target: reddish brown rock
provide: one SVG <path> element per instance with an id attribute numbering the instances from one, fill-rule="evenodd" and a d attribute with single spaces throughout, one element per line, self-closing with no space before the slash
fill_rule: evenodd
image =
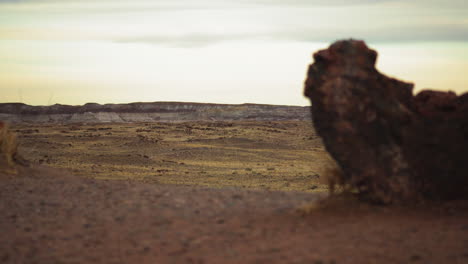
<path id="1" fill-rule="evenodd" d="M 377 201 L 387 203 L 428 199 L 455 199 L 468 197 L 468 93 L 460 96 L 450 92 L 423 91 L 414 97 L 412 93 L 413 85 L 385 76 L 375 69 L 377 53 L 367 47 L 363 41 L 347 40 L 334 43 L 328 49 L 319 51 L 314 54 L 314 63 L 310 65 L 305 83 L 305 95 L 310 98 L 312 105 L 312 117 L 317 131 L 323 139 L 327 149 L 342 169 L 344 182 L 358 189 L 360 193 Z"/>

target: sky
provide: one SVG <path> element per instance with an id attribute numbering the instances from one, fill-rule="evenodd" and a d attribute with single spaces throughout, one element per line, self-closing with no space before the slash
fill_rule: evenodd
<path id="1" fill-rule="evenodd" d="M 101 103 L 118 103 L 164 101 L 208 102 L 213 103 L 258 103 L 292 105 L 309 105 L 302 93 L 306 71 L 314 52 L 327 47 L 336 40 L 349 38 L 362 39 L 379 53 L 377 67 L 383 73 L 415 84 L 415 91 L 428 88 L 460 93 L 468 91 L 468 1 L 464 0 L 56 0 L 0 0 L 0 102 L 21 102 L 35 105 Z"/>

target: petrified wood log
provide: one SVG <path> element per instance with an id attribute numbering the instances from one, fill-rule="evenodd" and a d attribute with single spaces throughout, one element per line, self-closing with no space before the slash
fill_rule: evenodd
<path id="1" fill-rule="evenodd" d="M 428 199 L 455 199 L 468 197 L 468 93 L 458 96 L 451 92 L 423 91 L 413 97 L 412 93 L 413 85 L 386 76 L 378 72 L 375 67 L 377 53 L 367 47 L 363 41 L 347 40 L 334 43 L 328 49 L 319 51 L 314 54 L 314 63 L 310 65 L 305 83 L 305 95 L 310 98 L 314 126 L 323 140 L 327 150 L 342 169 L 344 183 L 357 189 L 359 193 L 380 202 L 390 203 Z"/>

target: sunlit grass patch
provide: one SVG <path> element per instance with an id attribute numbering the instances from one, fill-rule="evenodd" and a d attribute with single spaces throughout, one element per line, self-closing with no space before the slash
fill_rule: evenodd
<path id="1" fill-rule="evenodd" d="M 9 130 L 9 126 L 1 121 L 0 123 L 0 172 L 9 173 L 16 173 L 15 163 L 14 159 L 17 154 L 17 149 L 18 145 L 17 142 L 16 135 Z"/>

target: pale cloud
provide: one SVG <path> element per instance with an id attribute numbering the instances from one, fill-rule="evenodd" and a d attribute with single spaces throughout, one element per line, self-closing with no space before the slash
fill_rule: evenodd
<path id="1" fill-rule="evenodd" d="M 175 1 L 163 0 L 156 1 L 148 0 L 135 0 L 133 1 L 121 0 L 38 0 L 0 0 L 0 8 L 11 10 L 33 11 L 56 12 L 83 13 L 90 13 L 99 12 L 103 13 L 126 12 L 151 11 L 184 10 L 211 9 L 233 8 L 237 6 L 246 6 L 238 3 L 227 0 L 179 0 Z"/>
<path id="2" fill-rule="evenodd" d="M 397 27 L 393 28 L 386 28 L 385 31 L 379 30 L 368 30 L 364 29 L 356 30 L 349 30 L 321 31 L 314 28 L 303 28 L 299 30 L 283 31 L 276 31 L 239 34 L 210 34 L 176 35 L 161 35 L 117 38 L 112 40 L 116 42 L 129 43 L 142 43 L 183 47 L 201 47 L 216 44 L 221 42 L 232 41 L 259 40 L 289 42 L 332 42 L 340 39 L 349 38 L 362 39 L 370 43 L 434 42 L 454 42 L 452 41 L 468 42 L 468 25 L 438 25 L 431 27 L 418 27 L 418 26 L 402 28 Z"/>
<path id="3" fill-rule="evenodd" d="M 359 5 L 372 4 L 376 4 L 384 2 L 391 2 L 396 0 L 326 0 L 328 1 L 320 0 L 291 0 L 287 1 L 281 0 L 241 0 L 238 2 L 247 2 L 257 4 L 269 5 L 292 6 L 340 6 Z"/>
<path id="4" fill-rule="evenodd" d="M 466 16 L 468 8 L 464 1 L 417 0 L 411 1 L 385 0 L 331 0 L 327 1 L 311 0 L 282 1 L 278 0 L 199 0 L 160 1 L 140 0 L 129 1 L 119 0 L 79 0 L 36 0 L 12 1 L 0 0 L 0 11 L 4 9 L 4 21 L 0 27 L 0 39 L 63 40 L 98 40 L 129 43 L 129 42 L 168 45 L 179 47 L 199 47 L 229 41 L 258 40 L 285 41 L 312 41 L 329 42 L 337 39 L 350 37 L 364 39 L 371 42 L 460 41 L 467 41 L 468 23 Z"/>
<path id="5" fill-rule="evenodd" d="M 256 34 L 249 34 L 214 34 L 172 35 L 140 36 L 142 37 L 125 37 L 113 40 L 113 41 L 123 43 L 143 43 L 165 45 L 180 47 L 203 47 L 215 44 L 226 41 L 234 41 L 251 40 L 258 39 L 264 37 L 264 36 Z"/>

